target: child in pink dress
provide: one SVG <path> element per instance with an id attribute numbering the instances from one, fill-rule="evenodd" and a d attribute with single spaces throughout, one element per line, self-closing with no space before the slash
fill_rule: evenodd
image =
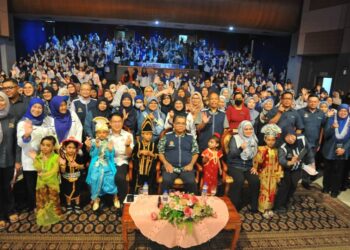
<path id="1" fill-rule="evenodd" d="M 222 151 L 220 149 L 220 138 L 219 140 L 220 135 L 216 133 L 209 139 L 208 144 L 208 148 L 202 152 L 201 156 L 203 157 L 203 183 L 207 184 L 208 188 L 208 194 L 215 194 L 217 189 L 218 181 L 218 173 L 222 174 L 220 159 L 223 155 Z"/>

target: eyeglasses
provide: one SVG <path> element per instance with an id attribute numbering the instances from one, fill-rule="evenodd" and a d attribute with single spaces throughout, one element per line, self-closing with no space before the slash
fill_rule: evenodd
<path id="1" fill-rule="evenodd" d="M 2 87 L 1 90 L 6 91 L 15 89 L 15 86 L 11 86 L 7 87 Z"/>

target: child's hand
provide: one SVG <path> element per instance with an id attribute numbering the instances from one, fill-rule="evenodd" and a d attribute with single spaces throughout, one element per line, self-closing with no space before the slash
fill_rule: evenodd
<path id="1" fill-rule="evenodd" d="M 43 174 L 41 171 L 38 171 L 37 174 L 40 178 Z"/>
<path id="2" fill-rule="evenodd" d="M 100 140 L 98 139 L 96 139 L 96 147 L 99 148 L 100 146 Z"/>
<path id="3" fill-rule="evenodd" d="M 91 138 L 89 137 L 87 137 L 85 141 L 85 144 L 87 148 L 91 148 L 92 143 L 91 142 Z"/>
<path id="4" fill-rule="evenodd" d="M 258 173 L 256 169 L 255 168 L 251 168 L 250 173 L 254 175 L 258 175 Z"/>
<path id="5" fill-rule="evenodd" d="M 107 146 L 109 151 L 112 151 L 113 150 L 113 146 L 114 146 L 112 141 L 109 141 Z"/>
<path id="6" fill-rule="evenodd" d="M 29 151 L 28 153 L 29 157 L 33 159 L 34 160 L 37 155 L 38 154 L 34 151 Z"/>

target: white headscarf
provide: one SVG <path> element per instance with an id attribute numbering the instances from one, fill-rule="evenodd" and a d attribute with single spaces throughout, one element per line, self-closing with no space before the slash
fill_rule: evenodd
<path id="1" fill-rule="evenodd" d="M 239 125 L 238 130 L 238 134 L 234 135 L 237 147 L 238 148 L 245 142 L 247 143 L 247 147 L 242 151 L 240 155 L 243 160 L 249 160 L 253 159 L 257 152 L 257 142 L 258 140 L 254 132 L 253 133 L 252 135 L 248 137 L 244 135 L 243 129 L 247 126 L 251 126 L 253 129 L 253 126 L 251 122 L 247 120 L 243 120 Z"/>
<path id="2" fill-rule="evenodd" d="M 3 92 L 0 91 L 0 98 L 5 101 L 6 105 L 5 109 L 1 110 L 0 111 L 0 119 L 4 118 L 8 115 L 10 107 L 10 104 L 8 96 Z M 0 144 L 2 143 L 3 139 L 3 131 L 2 126 L 0 121 Z"/>

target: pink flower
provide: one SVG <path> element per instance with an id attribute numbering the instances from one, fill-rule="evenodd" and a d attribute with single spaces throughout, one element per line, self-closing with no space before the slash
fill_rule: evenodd
<path id="1" fill-rule="evenodd" d="M 193 195 L 191 198 L 191 202 L 194 204 L 195 204 L 199 201 L 197 197 Z"/>
<path id="2" fill-rule="evenodd" d="M 158 214 L 156 212 L 152 212 L 151 215 L 151 219 L 153 220 L 157 220 L 158 218 Z"/>
<path id="3" fill-rule="evenodd" d="M 190 197 L 190 195 L 186 193 L 184 194 L 183 194 L 182 198 L 187 199 L 191 198 Z"/>
<path id="4" fill-rule="evenodd" d="M 186 218 L 187 217 L 191 217 L 191 216 L 193 212 L 193 210 L 189 207 L 186 206 L 183 211 Z"/>

